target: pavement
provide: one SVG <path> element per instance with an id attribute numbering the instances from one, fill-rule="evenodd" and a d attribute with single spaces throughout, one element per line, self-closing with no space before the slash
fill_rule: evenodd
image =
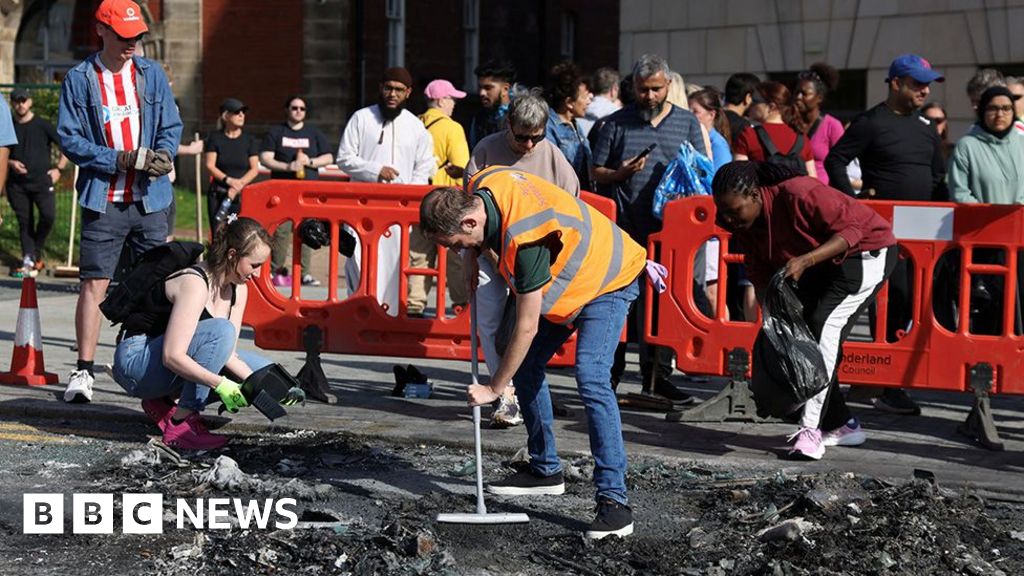
<path id="1" fill-rule="evenodd" d="M 866 405 L 851 405 L 870 435 L 866 445 L 856 448 L 830 448 L 822 462 L 791 462 L 783 459 L 786 435 L 794 431 L 792 425 L 769 423 L 669 423 L 662 413 L 624 409 L 621 417 L 629 456 L 705 463 L 716 468 L 733 466 L 763 471 L 768 477 L 778 471 L 810 473 L 838 470 L 889 478 L 909 478 L 917 470 L 931 470 L 940 484 L 974 487 L 985 494 L 997 493 L 1024 500 L 1024 397 L 994 397 L 991 405 L 1007 450 L 993 453 L 975 445 L 954 431 L 970 410 L 970 396 L 963 394 L 914 390 L 913 395 L 924 408 L 921 417 L 904 417 L 885 414 Z M 330 405 L 314 402 L 289 408 L 289 415 L 272 423 L 253 409 L 225 418 L 210 417 L 225 433 L 288 432 L 297 429 L 343 431 L 367 438 L 416 445 L 472 446 L 473 439 L 471 411 L 466 404 L 464 390 L 470 380 L 469 363 L 366 356 L 322 355 L 323 366 L 337 402 Z M 28 442 L 19 424 L 46 417 L 75 435 L 106 437 L 112 422 L 148 422 L 138 403 L 98 368 L 93 403 L 72 405 L 60 401 L 65 381 L 75 364 L 73 319 L 77 295 L 75 282 L 40 277 L 38 293 L 46 368 L 61 375 L 62 384 L 41 387 L 0 386 L 0 441 Z M 570 370 L 552 370 L 548 378 L 554 394 L 576 412 L 574 417 L 555 419 L 559 452 L 566 456 L 590 453 L 586 421 Z M 0 288 L 0 370 L 8 367 L 17 319 L 21 281 L 3 279 Z M 393 398 L 393 364 L 416 364 L 434 382 L 434 394 L 428 399 Z M 525 445 L 525 429 L 483 430 L 484 449 L 511 453 Z M 725 383 L 720 377 L 706 383 L 692 382 L 677 374 L 674 381 L 702 401 L 714 395 Z M 302 367 L 304 355 L 299 352 L 262 351 L 294 374 Z M 116 330 L 104 324 L 96 366 L 112 360 Z M 629 364 L 620 392 L 639 391 L 635 353 L 627 356 Z M 251 331 L 245 329 L 239 347 L 254 349 Z"/>

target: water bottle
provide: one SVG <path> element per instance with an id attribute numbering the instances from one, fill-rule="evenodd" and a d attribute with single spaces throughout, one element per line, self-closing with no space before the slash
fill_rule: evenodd
<path id="1" fill-rule="evenodd" d="M 225 197 L 225 198 L 220 205 L 215 215 L 214 219 L 217 223 L 224 221 L 233 202 L 233 200 L 229 197 Z"/>

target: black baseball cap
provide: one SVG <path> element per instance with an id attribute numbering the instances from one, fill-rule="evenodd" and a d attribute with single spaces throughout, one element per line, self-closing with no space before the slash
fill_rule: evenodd
<path id="1" fill-rule="evenodd" d="M 235 98 L 226 98 L 220 106 L 220 111 L 225 112 L 236 113 L 240 111 L 247 111 L 248 107 L 241 101 Z"/>
<path id="2" fill-rule="evenodd" d="M 10 101 L 17 101 L 32 98 L 28 91 L 24 88 L 19 87 L 13 89 L 10 94 Z"/>

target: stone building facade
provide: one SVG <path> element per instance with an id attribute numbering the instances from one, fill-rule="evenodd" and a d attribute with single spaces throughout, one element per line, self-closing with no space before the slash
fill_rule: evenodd
<path id="1" fill-rule="evenodd" d="M 1024 37 L 1018 32 L 1024 24 L 1024 0 L 715 0 L 621 0 L 620 11 L 619 66 L 626 71 L 637 55 L 647 52 L 661 53 L 689 82 L 722 86 L 731 73 L 741 71 L 784 78 L 816 61 L 826 61 L 847 75 L 857 93 L 851 100 L 871 105 L 884 99 L 886 87 L 884 81 L 890 61 L 901 53 L 914 52 L 926 58 L 947 77 L 946 83 L 933 85 L 932 98 L 947 104 L 953 137 L 963 134 L 973 117 L 964 89 L 967 81 L 979 67 L 994 67 L 1008 74 L 1024 74 Z M 839 90 L 849 89 L 843 79 Z"/>

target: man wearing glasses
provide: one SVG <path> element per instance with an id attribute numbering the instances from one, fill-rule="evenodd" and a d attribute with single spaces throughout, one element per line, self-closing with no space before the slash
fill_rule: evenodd
<path id="1" fill-rule="evenodd" d="M 316 127 L 306 121 L 309 113 L 309 105 L 303 96 L 291 95 L 285 100 L 286 122 L 269 127 L 260 149 L 260 162 L 271 170 L 271 179 L 297 179 L 314 180 L 319 178 L 319 168 L 330 165 L 332 157 L 326 136 Z M 289 287 L 293 285 L 284 262 L 292 249 L 292 222 L 280 223 L 274 232 L 271 258 L 272 284 L 279 287 Z M 301 273 L 300 280 L 303 286 L 319 286 L 320 282 L 310 272 L 311 251 L 309 246 L 303 245 L 300 256 Z"/>
<path id="2" fill-rule="evenodd" d="M 11 152 L 9 166 L 11 171 L 7 189 L 7 196 L 18 219 L 20 240 L 23 258 L 21 267 L 12 271 L 13 277 L 35 277 L 43 267 L 43 247 L 53 225 L 55 216 L 55 200 L 54 187 L 67 163 L 67 158 L 61 155 L 56 166 L 51 163 L 51 144 L 59 145 L 59 139 L 53 125 L 33 112 L 33 99 L 25 88 L 16 88 L 11 93 L 11 101 L 16 122 L 15 131 L 18 137 L 18 143 Z"/>
<path id="3" fill-rule="evenodd" d="M 82 210 L 82 224 L 79 268 L 81 285 L 75 317 L 78 360 L 64 395 L 65 402 L 90 402 L 94 380 L 93 367 L 101 320 L 100 306 L 126 241 L 135 256 L 165 241 L 167 234 L 167 210 L 172 200 L 172 186 L 168 177 L 183 127 L 166 76 L 160 66 L 135 54 L 136 46 L 148 29 L 138 4 L 129 0 L 103 0 L 96 13 L 96 30 L 102 41 L 102 50 L 69 70 L 62 85 L 57 129 L 65 155 L 81 169 L 76 185 Z"/>
<path id="4" fill-rule="evenodd" d="M 559 149 L 550 141 L 545 139 L 549 110 L 547 103 L 537 94 L 531 93 L 516 98 L 509 106 L 506 129 L 486 137 L 474 148 L 465 172 L 467 181 L 477 173 L 491 166 L 509 166 L 545 179 L 575 196 L 579 196 L 580 184 L 574 169 Z M 478 333 L 489 373 L 493 375 L 500 364 L 502 355 L 496 350 L 497 334 L 502 321 L 509 292 L 508 284 L 498 274 L 493 262 L 482 254 L 478 259 L 480 274 L 476 295 L 478 318 Z M 492 428 L 506 428 L 523 422 L 512 384 L 505 388 L 498 407 L 492 414 L 491 423 Z M 565 415 L 564 407 L 556 406 L 556 414 Z"/>

